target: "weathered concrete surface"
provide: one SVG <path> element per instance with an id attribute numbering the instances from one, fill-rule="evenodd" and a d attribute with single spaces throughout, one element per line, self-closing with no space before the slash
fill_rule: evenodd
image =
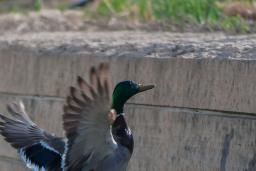
<path id="1" fill-rule="evenodd" d="M 1 171 L 28 171 L 28 170 L 21 161 L 18 161 L 14 159 L 2 157 L 0 157 L 0 161 Z"/>
<path id="2" fill-rule="evenodd" d="M 58 96 L 65 97 L 68 85 L 74 84 L 77 75 L 85 75 L 91 65 L 103 61 L 110 61 L 115 82 L 128 78 L 145 83 L 156 83 L 158 88 L 146 95 L 139 96 L 132 102 L 139 102 L 144 104 L 148 104 L 219 110 L 253 113 L 256 111 L 256 82 L 256 75 L 254 72 L 256 68 L 255 55 L 256 38 L 255 35 L 235 37 L 226 37 L 222 35 L 214 35 L 186 34 L 183 36 L 180 34 L 157 33 L 153 34 L 136 32 L 123 32 L 114 34 L 104 33 L 92 33 L 84 34 L 80 33 L 40 34 L 17 36 L 9 35 L 0 38 L 0 77 L 1 81 L 0 88 L 1 92 L 9 92 L 29 95 L 52 96 Z"/>
<path id="3" fill-rule="evenodd" d="M 176 171 L 195 170 L 219 170 L 223 171 L 234 170 L 256 170 L 256 116 L 254 112 L 256 108 L 255 92 L 256 86 L 255 70 L 256 66 L 254 53 L 256 39 L 254 35 L 237 37 L 218 35 L 154 33 L 128 32 L 118 32 L 116 33 L 64 33 L 54 34 L 44 33 L 23 36 L 9 35 L 0 38 L 0 111 L 6 113 L 4 104 L 17 99 L 24 100 L 31 117 L 41 127 L 58 135 L 63 135 L 61 117 L 64 98 L 67 94 L 68 86 L 75 84 L 76 75 L 81 75 L 86 78 L 89 67 L 103 61 L 110 61 L 114 82 L 126 79 L 131 79 L 144 83 L 154 83 L 158 85 L 154 90 L 132 98 L 127 106 L 127 118 L 135 137 L 135 150 L 129 167 L 131 171 L 160 171 L 172 170 Z M 17 153 L 6 143 L 0 138 L 0 157 L 17 160 Z"/>
<path id="4" fill-rule="evenodd" d="M 135 145 L 134 155 L 130 165 L 130 170 L 137 171 L 176 170 L 225 170 L 219 168 L 224 168 L 227 170 L 242 170 L 250 168 L 250 162 L 253 158 L 255 153 L 255 143 L 256 119 L 252 117 L 235 116 L 231 114 L 212 112 L 173 108 L 128 104 L 126 107 L 128 121 L 130 126 L 134 133 Z M 21 96 L 15 97 L 11 95 L 1 95 L 0 104 L 2 109 L 4 104 L 19 98 L 24 101 L 31 116 L 40 127 L 60 135 L 62 135 L 61 111 L 64 100 L 40 97 L 31 97 Z M 0 156 L 18 159 L 15 150 L 10 147 L 7 143 L 1 140 L 0 146 L 5 148 L 0 148 Z"/>
<path id="5" fill-rule="evenodd" d="M 135 152 L 131 166 L 132 170 L 148 171 L 149 170 L 215 170 L 246 170 L 249 166 L 248 159 L 252 160 L 255 153 L 255 142 L 256 120 L 241 118 L 231 118 L 223 116 L 222 117 L 210 115 L 205 115 L 204 112 L 199 111 L 199 112 L 184 110 L 182 111 L 165 108 L 161 108 L 140 106 L 129 106 L 128 109 L 130 124 L 134 131 L 135 135 L 135 140 L 136 147 Z"/>

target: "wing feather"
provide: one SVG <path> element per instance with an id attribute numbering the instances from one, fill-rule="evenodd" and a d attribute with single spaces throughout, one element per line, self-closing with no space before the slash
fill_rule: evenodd
<path id="1" fill-rule="evenodd" d="M 66 170 L 69 171 L 79 168 L 82 168 L 86 170 L 92 170 L 97 167 L 97 165 L 100 161 L 113 152 L 114 146 L 111 135 L 110 130 L 110 124 L 108 120 L 108 113 L 110 109 L 110 92 L 111 82 L 109 74 L 109 67 L 107 63 L 101 63 L 98 68 L 92 67 L 90 71 L 90 84 L 81 78 L 83 77 L 78 77 L 77 80 L 79 90 L 73 87 L 70 88 L 70 95 L 67 99 L 67 104 L 64 108 L 63 123 L 67 138 L 68 138 L 68 149 L 66 154 L 65 165 Z"/>
<path id="2" fill-rule="evenodd" d="M 0 121 L 0 133 L 4 136 L 6 141 L 10 143 L 12 147 L 16 148 L 26 163 L 29 168 L 39 169 L 40 168 L 44 168 L 48 170 L 56 170 L 54 171 L 60 170 L 61 159 L 64 152 L 64 148 L 65 144 L 64 139 L 55 136 L 46 132 L 41 129 L 34 123 L 31 120 L 27 114 L 24 106 L 22 102 L 18 103 L 14 103 L 8 104 L 7 108 L 12 116 L 12 118 L 7 117 L 0 113 L 0 119 L 3 121 Z"/>

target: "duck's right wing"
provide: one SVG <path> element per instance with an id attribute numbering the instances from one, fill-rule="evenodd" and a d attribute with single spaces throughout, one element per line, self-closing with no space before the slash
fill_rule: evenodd
<path id="1" fill-rule="evenodd" d="M 17 149 L 22 158 L 26 163 L 28 167 L 35 170 L 44 169 L 50 171 L 60 171 L 61 167 L 62 155 L 64 152 L 65 143 L 63 139 L 46 132 L 38 127 L 35 123 L 31 121 L 26 112 L 24 106 L 22 102 L 18 103 L 20 104 L 16 103 L 9 104 L 7 108 L 12 116 L 12 118 L 4 116 L 3 114 L 0 114 L 1 121 L 0 122 L 0 134 L 5 137 L 5 140 L 10 143 L 11 146 Z"/>
<path id="2" fill-rule="evenodd" d="M 86 82 L 80 77 L 78 77 L 78 81 L 79 89 L 71 88 L 71 94 L 68 98 L 67 106 L 64 107 L 64 116 L 63 114 L 64 127 L 68 141 L 68 147 L 66 155 L 65 166 L 66 171 L 74 171 L 87 170 L 85 171 L 97 170 L 101 162 L 106 158 L 112 155 L 117 146 L 114 141 L 110 130 L 110 122 L 108 116 L 110 109 L 110 90 L 109 92 L 110 84 L 108 70 L 108 65 L 103 63 L 97 68 L 92 67 L 90 74 L 91 82 L 90 84 Z"/>

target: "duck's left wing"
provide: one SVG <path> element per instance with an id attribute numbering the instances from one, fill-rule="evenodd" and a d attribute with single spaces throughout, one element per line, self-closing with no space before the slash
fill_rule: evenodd
<path id="1" fill-rule="evenodd" d="M 108 119 L 108 115 L 110 108 L 110 90 L 111 84 L 109 73 L 108 65 L 106 63 L 102 63 L 98 68 L 91 68 L 90 75 L 91 83 L 89 84 L 80 77 L 78 77 L 78 81 L 79 89 L 71 87 L 71 91 L 70 95 L 67 99 L 67 104 L 64 108 L 64 116 L 63 114 L 64 127 L 68 141 L 65 163 L 65 169 L 68 171 L 89 170 L 94 170 L 101 161 L 105 158 L 112 154 L 116 146 L 111 134 L 110 127 L 110 123 Z"/>

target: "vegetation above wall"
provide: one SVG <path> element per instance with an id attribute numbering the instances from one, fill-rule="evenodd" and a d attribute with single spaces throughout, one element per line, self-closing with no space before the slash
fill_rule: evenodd
<path id="1" fill-rule="evenodd" d="M 152 29 L 157 29 L 171 31 L 225 31 L 233 33 L 247 33 L 256 32 L 255 26 L 256 14 L 256 3 L 252 0 L 235 1 L 233 0 L 127 0 L 123 1 L 117 0 L 93 0 L 97 2 L 88 3 L 88 5 L 78 9 L 84 11 L 85 17 L 94 21 L 99 19 L 99 22 L 110 21 L 116 21 L 127 22 L 133 24 L 148 24 L 156 28 Z M 54 7 L 64 11 L 68 9 L 70 1 L 64 0 L 53 1 L 43 0 L 38 0 L 22 1 L 14 1 L 10 2 L 6 0 L 0 0 L 0 4 L 5 4 L 9 8 L 2 8 L 5 6 L 0 7 L 0 11 L 7 11 L 7 9 L 12 12 L 27 12 L 29 8 L 30 10 L 39 11 L 44 8 Z M 27 7 L 29 3 L 31 7 Z"/>

